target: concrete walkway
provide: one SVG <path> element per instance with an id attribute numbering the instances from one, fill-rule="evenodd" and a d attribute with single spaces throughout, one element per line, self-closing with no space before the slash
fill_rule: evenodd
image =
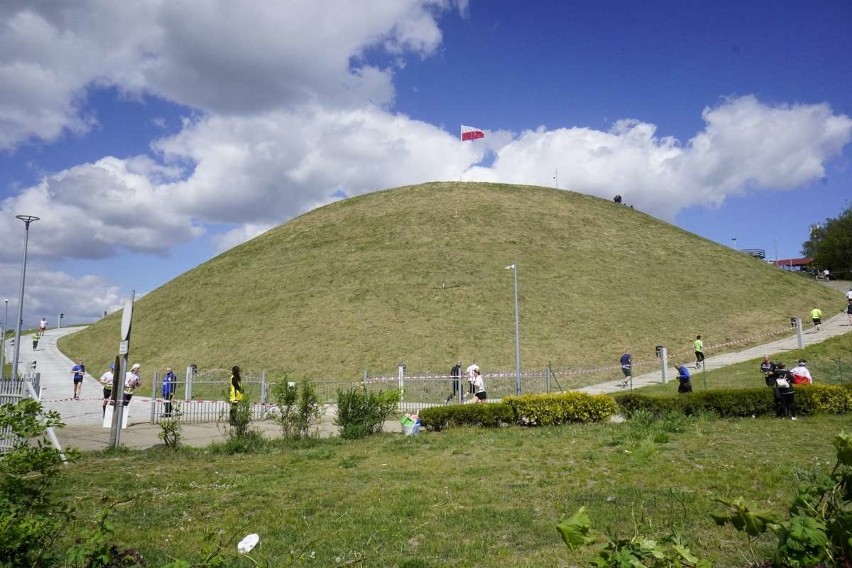
<path id="1" fill-rule="evenodd" d="M 66 426 L 55 431 L 63 447 L 72 447 L 82 450 L 102 450 L 108 447 L 110 430 L 101 426 L 102 406 L 102 388 L 92 374 L 101 375 L 105 369 L 89 369 L 85 376 L 80 400 L 73 399 L 73 383 L 70 369 L 76 363 L 58 351 L 56 343 L 59 338 L 83 328 L 76 327 L 48 331 L 35 352 L 31 347 L 31 336 L 23 337 L 19 359 L 23 368 L 35 360 L 37 371 L 41 372 L 42 398 L 45 408 L 59 411 Z M 131 449 L 145 449 L 161 444 L 159 437 L 160 426 L 149 422 L 150 398 L 136 395 L 128 407 L 130 413 L 127 428 L 121 432 L 121 445 Z M 775 354 L 798 349 L 797 336 L 792 332 L 788 337 L 741 351 L 709 356 L 705 359 L 706 370 L 712 370 L 761 357 L 765 354 Z M 226 435 L 220 423 L 181 425 L 182 443 L 189 446 L 203 447 L 213 442 L 225 440 Z M 805 347 L 851 331 L 846 314 L 840 314 L 825 321 L 820 332 L 814 332 L 809 322 L 805 322 L 804 343 Z M 619 379 L 578 389 L 591 394 L 623 392 Z M 661 369 L 634 377 L 633 388 L 662 383 Z M 272 422 L 261 422 L 254 425 L 270 437 L 280 436 L 280 428 Z M 672 367 L 668 372 L 669 380 L 674 380 L 677 374 Z M 400 426 L 398 422 L 388 423 L 388 431 Z M 11 360 L 11 346 L 7 346 L 7 360 Z M 329 427 L 324 429 L 327 436 L 334 427 Z"/>

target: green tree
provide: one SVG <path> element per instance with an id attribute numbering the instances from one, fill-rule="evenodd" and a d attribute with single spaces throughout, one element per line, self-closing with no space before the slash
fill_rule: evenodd
<path id="1" fill-rule="evenodd" d="M 852 278 L 852 205 L 836 218 L 829 218 L 822 224 L 811 226 L 810 239 L 802 244 L 802 254 L 811 257 L 815 266 L 819 268 L 827 268 L 834 274 L 843 278 Z"/>

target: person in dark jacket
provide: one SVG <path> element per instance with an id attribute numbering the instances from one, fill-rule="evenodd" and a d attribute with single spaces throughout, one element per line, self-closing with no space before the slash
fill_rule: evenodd
<path id="1" fill-rule="evenodd" d="M 783 363 L 778 363 L 776 367 L 775 376 L 775 387 L 774 389 L 777 394 L 777 399 L 780 403 L 777 409 L 777 416 L 782 419 L 789 416 L 792 420 L 796 420 L 795 392 L 793 388 L 792 376 Z"/>
<path id="2" fill-rule="evenodd" d="M 172 414 L 172 401 L 176 387 L 177 377 L 173 372 L 171 367 L 166 367 L 164 376 L 163 376 L 161 393 L 164 400 L 164 412 L 163 417 L 169 418 Z"/>
<path id="3" fill-rule="evenodd" d="M 452 399 L 457 398 L 458 393 L 460 389 L 461 361 L 460 361 L 454 366 L 453 366 L 450 373 L 452 385 L 452 391 L 450 395 L 446 398 L 446 403 L 449 403 Z"/>

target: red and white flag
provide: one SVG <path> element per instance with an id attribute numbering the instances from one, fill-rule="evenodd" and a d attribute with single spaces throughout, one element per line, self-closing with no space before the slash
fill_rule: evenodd
<path id="1" fill-rule="evenodd" d="M 467 141 L 479 139 L 485 137 L 484 132 L 480 129 L 473 127 L 469 126 L 461 125 L 461 141 Z"/>

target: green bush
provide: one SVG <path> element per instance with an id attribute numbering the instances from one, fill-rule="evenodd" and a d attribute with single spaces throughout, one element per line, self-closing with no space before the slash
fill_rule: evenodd
<path id="1" fill-rule="evenodd" d="M 647 395 L 636 392 L 617 394 L 614 398 L 620 412 L 628 417 L 639 411 L 649 412 L 655 415 L 661 415 L 667 412 L 676 411 L 691 416 L 710 411 L 723 418 L 761 416 L 772 416 L 776 413 L 772 389 L 766 387 L 749 389 L 715 389 L 674 396 L 658 395 Z M 831 414 L 842 414 L 852 410 L 852 389 L 844 386 L 826 385 L 802 385 L 795 387 L 797 411 L 802 415 L 826 413 Z"/>
<path id="2" fill-rule="evenodd" d="M 539 426 L 555 425 L 567 423 L 576 423 L 597 422 L 605 420 L 617 413 L 618 408 L 612 398 L 606 395 L 594 395 L 578 392 L 568 392 L 555 394 L 540 394 L 505 397 L 503 402 L 513 408 L 517 423 L 524 425 Z"/>
<path id="3" fill-rule="evenodd" d="M 274 418 L 281 428 L 283 437 L 291 439 L 298 439 L 308 437 L 311 429 L 320 419 L 321 410 L 316 388 L 312 382 L 303 379 L 299 384 L 289 381 L 289 377 L 285 376 L 273 388 L 273 394 L 278 408 Z"/>
<path id="4" fill-rule="evenodd" d="M 400 390 L 381 391 L 376 392 L 368 391 L 362 388 L 351 388 L 347 390 L 337 390 L 338 404 L 337 415 L 334 422 L 341 429 L 340 436 L 344 439 L 359 439 L 381 431 L 384 423 L 390 416 L 396 412 L 401 396 Z"/>
<path id="5" fill-rule="evenodd" d="M 472 404 L 463 404 L 433 407 L 420 410 L 421 427 L 434 431 L 440 431 L 449 427 L 462 426 L 497 427 L 515 423 L 515 415 L 513 409 L 504 402 L 498 403 Z"/>

